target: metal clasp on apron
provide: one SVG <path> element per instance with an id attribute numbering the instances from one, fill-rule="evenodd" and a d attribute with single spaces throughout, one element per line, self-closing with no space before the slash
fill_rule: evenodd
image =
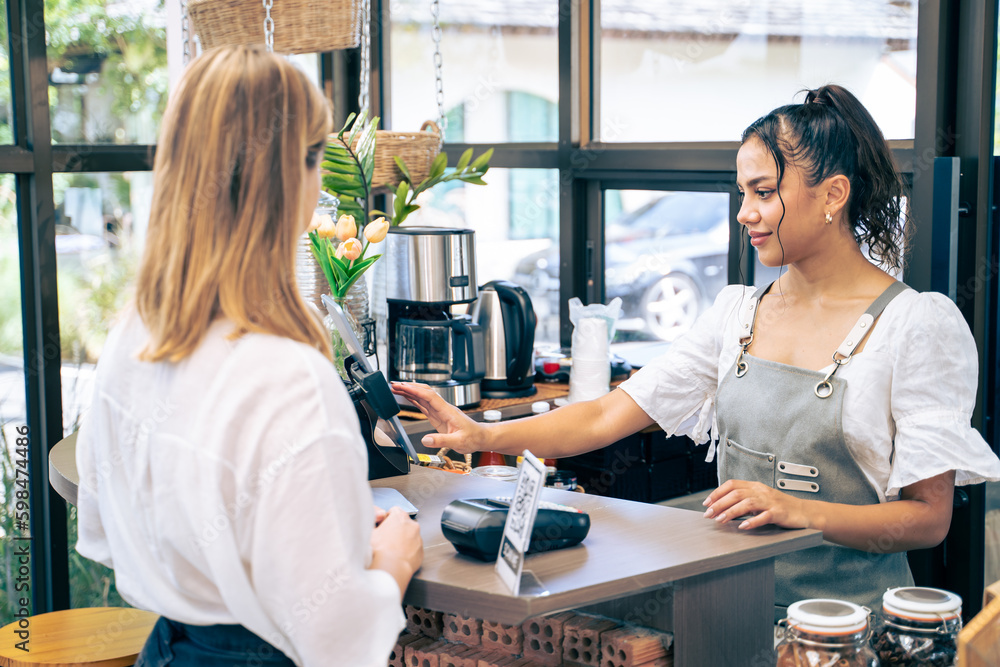
<path id="1" fill-rule="evenodd" d="M 833 394 L 833 386 L 831 380 L 840 367 L 849 363 L 851 356 L 844 357 L 838 356 L 840 354 L 839 350 L 833 354 L 832 358 L 834 362 L 834 366 L 820 382 L 814 387 L 814 392 L 817 397 L 823 399 L 827 398 Z"/>
<path id="2" fill-rule="evenodd" d="M 735 368 L 735 373 L 736 377 L 743 377 L 746 373 L 748 369 L 748 363 L 742 359 L 753 339 L 753 333 L 751 332 L 749 336 L 744 338 L 741 338 L 739 342 L 741 348 Z"/>

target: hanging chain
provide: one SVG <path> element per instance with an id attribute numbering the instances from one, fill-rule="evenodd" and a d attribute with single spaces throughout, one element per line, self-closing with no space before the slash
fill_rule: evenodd
<path id="1" fill-rule="evenodd" d="M 443 141 L 447 125 L 447 121 L 444 108 L 444 98 L 442 68 L 443 61 L 441 51 L 441 42 L 442 32 L 439 18 L 440 4 L 440 0 L 432 0 L 431 10 L 433 21 L 432 36 L 435 47 L 434 60 L 436 83 L 436 98 L 438 109 L 438 125 L 441 131 L 442 142 Z"/>
<path id="2" fill-rule="evenodd" d="M 263 6 L 265 10 L 265 17 L 263 25 L 265 34 L 265 42 L 267 51 L 273 53 L 274 47 L 274 22 L 271 16 L 271 11 L 273 4 L 273 0 L 263 0 Z"/>
<path id="3" fill-rule="evenodd" d="M 359 113 L 369 109 L 370 85 L 370 54 L 371 44 L 370 21 L 370 0 L 364 0 L 361 4 L 361 18 L 360 16 L 362 34 L 361 45 L 361 59 L 358 103 L 359 107 Z"/>
<path id="4" fill-rule="evenodd" d="M 182 54 L 182 62 L 185 67 L 189 63 L 191 58 L 189 18 L 187 0 L 181 0 L 181 6 L 182 14 L 181 18 L 182 38 L 183 47 Z"/>

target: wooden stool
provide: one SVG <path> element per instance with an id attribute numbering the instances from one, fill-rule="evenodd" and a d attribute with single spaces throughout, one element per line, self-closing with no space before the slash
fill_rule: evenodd
<path id="1" fill-rule="evenodd" d="M 133 665 L 159 616 L 155 613 L 131 608 L 104 607 L 70 609 L 27 617 L 28 627 L 24 628 L 16 621 L 0 629 L 0 667 L 128 667 Z M 28 651 L 20 650 L 16 645 L 25 641 Z"/>

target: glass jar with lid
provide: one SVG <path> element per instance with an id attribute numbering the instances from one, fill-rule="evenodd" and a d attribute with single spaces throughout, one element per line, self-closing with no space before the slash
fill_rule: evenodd
<path id="1" fill-rule="evenodd" d="M 879 661 L 869 644 L 870 633 L 869 626 L 870 611 L 866 608 L 849 602 L 832 599 L 810 599 L 797 602 L 788 607 L 787 618 L 780 622 L 783 635 L 776 648 L 777 656 L 776 667 L 879 667 Z"/>
<path id="2" fill-rule="evenodd" d="M 951 667 L 956 664 L 957 648 L 957 636 L 962 627 L 961 614 L 962 599 L 957 595 L 941 589 L 918 587 L 902 587 L 888 590 L 883 596 L 882 622 L 873 640 L 873 647 L 884 665 L 907 667 Z"/>

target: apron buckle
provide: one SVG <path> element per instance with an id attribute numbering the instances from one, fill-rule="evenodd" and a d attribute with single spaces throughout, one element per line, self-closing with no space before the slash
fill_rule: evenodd
<path id="1" fill-rule="evenodd" d="M 814 393 L 818 398 L 823 399 L 830 397 L 833 392 L 833 386 L 829 379 L 824 379 L 817 384 L 814 389 Z"/>
<path id="2" fill-rule="evenodd" d="M 739 340 L 739 344 L 741 348 L 737 361 L 735 371 L 736 377 L 741 378 L 748 372 L 748 364 L 742 359 L 753 339 L 753 334 L 751 330 L 750 335 Z"/>

